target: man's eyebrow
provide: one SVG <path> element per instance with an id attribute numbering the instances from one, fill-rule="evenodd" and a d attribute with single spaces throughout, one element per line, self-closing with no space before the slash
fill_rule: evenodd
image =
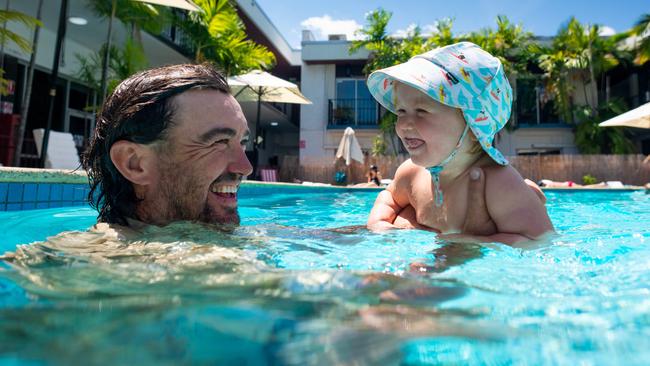
<path id="1" fill-rule="evenodd" d="M 236 135 L 236 131 L 231 128 L 226 128 L 218 127 L 209 130 L 199 136 L 198 140 L 202 143 L 207 143 L 212 141 L 216 136 L 220 135 L 224 135 L 228 137 L 233 137 Z"/>

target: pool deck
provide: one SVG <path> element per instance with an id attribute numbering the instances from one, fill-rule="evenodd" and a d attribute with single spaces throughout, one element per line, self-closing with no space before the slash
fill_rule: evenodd
<path id="1" fill-rule="evenodd" d="M 4 167 L 0 167 L 0 183 L 19 183 L 17 182 L 29 183 L 88 184 L 88 178 L 84 170 L 67 170 L 47 169 Z M 247 187 L 264 187 L 268 188 L 275 187 L 285 187 L 299 190 L 304 189 L 307 191 L 315 190 L 358 191 L 378 191 L 383 189 L 383 187 L 365 187 L 339 186 L 321 183 L 307 183 L 299 184 L 293 183 L 250 181 L 244 180 L 241 184 Z M 645 191 L 650 194 L 650 184 L 645 186 L 627 186 L 619 188 L 541 188 L 545 191 L 556 192 L 581 192 L 586 191 L 601 192 L 612 192 Z"/>

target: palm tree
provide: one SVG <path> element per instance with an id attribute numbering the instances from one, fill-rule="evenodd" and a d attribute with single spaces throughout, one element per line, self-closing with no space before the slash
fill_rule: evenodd
<path id="1" fill-rule="evenodd" d="M 7 39 L 15 44 L 21 49 L 26 52 L 31 53 L 30 69 L 33 70 L 33 61 L 35 57 L 34 49 L 35 51 L 38 34 L 38 29 L 42 26 L 42 22 L 38 19 L 19 12 L 7 9 L 8 10 L 0 10 L 0 22 L 4 25 L 0 30 L 0 38 L 3 48 Z M 27 99 L 24 104 L 21 120 L 14 143 L 16 147 L 13 164 L 15 166 L 19 166 L 26 121 L 26 113 L 29 101 L 29 95 L 27 92 Z M 6 28 L 6 24 L 11 21 L 18 22 L 23 24 L 31 28 L 36 28 L 33 45 L 26 39 L 14 32 Z M 5 95 L 7 91 L 7 85 L 8 81 L 2 77 L 4 70 L 0 69 L 0 94 Z M 39 15 L 40 13 L 40 3 L 39 5 Z M 5 55 L 0 55 L 2 59 Z M 31 85 L 30 82 L 28 89 Z"/>
<path id="2" fill-rule="evenodd" d="M 136 41 L 131 45 L 140 49 L 139 53 L 144 54 L 142 42 L 141 31 L 143 29 L 152 34 L 160 34 L 165 26 L 171 20 L 171 12 L 165 7 L 159 7 L 146 3 L 129 0 L 88 0 L 88 4 L 92 11 L 99 17 L 108 19 L 109 25 L 106 44 L 104 49 L 112 50 L 111 42 L 113 18 L 118 18 L 130 31 L 130 39 Z M 106 88 L 109 77 L 108 72 L 110 68 L 109 64 L 113 61 L 108 58 L 114 53 L 110 52 L 103 52 L 103 61 L 100 68 L 102 75 L 99 88 L 100 94 L 100 104 L 106 93 Z"/>
<path id="3" fill-rule="evenodd" d="M 242 21 L 239 17 L 235 8 L 229 0 L 195 0 L 194 3 L 200 7 L 202 11 L 194 12 L 185 17 L 177 17 L 175 21 L 183 33 L 191 39 L 194 47 L 194 61 L 199 62 L 211 62 L 217 65 L 228 75 L 237 75 L 255 69 L 270 69 L 275 63 L 275 55 L 264 46 L 256 43 L 248 38 Z"/>
<path id="4" fill-rule="evenodd" d="M 8 10 L 0 10 L 0 22 L 3 26 L 0 30 L 0 43 L 3 45 L 8 40 L 17 45 L 22 50 L 28 53 L 32 53 L 32 43 L 18 34 L 6 28 L 7 22 L 16 22 L 21 23 L 31 28 L 43 26 L 42 25 L 41 21 L 23 13 L 6 9 Z M 5 94 L 6 90 L 7 80 L 1 77 L 5 70 L 0 69 L 0 94 Z"/>
<path id="5" fill-rule="evenodd" d="M 378 69 L 392 66 L 406 61 L 415 54 L 421 53 L 424 42 L 418 27 L 410 31 L 404 39 L 399 39 L 389 36 L 387 29 L 392 13 L 380 8 L 370 12 L 366 16 L 367 23 L 359 32 L 361 39 L 353 41 L 349 49 L 350 54 L 364 48 L 370 51 L 370 56 L 363 70 L 367 75 Z M 397 155 L 399 143 L 396 137 L 395 130 L 396 116 L 391 113 L 384 113 L 378 122 L 378 126 L 381 132 L 375 139 L 373 143 L 378 146 L 386 146 L 386 140 L 390 142 L 391 150 L 393 154 Z M 387 149 L 378 148 L 377 152 L 385 153 Z"/>
<path id="6" fill-rule="evenodd" d="M 632 30 L 632 33 L 641 39 L 637 46 L 637 54 L 634 62 L 638 65 L 642 65 L 650 60 L 650 13 L 643 14 Z"/>
<path id="7" fill-rule="evenodd" d="M 107 92 L 111 93 L 120 82 L 139 71 L 146 69 L 148 66 L 148 62 L 141 46 L 132 38 L 127 38 L 123 47 L 111 46 L 108 57 L 110 61 L 108 67 Z M 82 56 L 78 54 L 76 56 L 80 64 L 80 68 L 77 72 L 77 77 L 93 89 L 98 90 L 101 88 L 101 80 L 97 72 L 101 69 L 103 60 L 107 51 L 105 43 L 100 50 L 100 51 L 87 57 Z"/>
<path id="8" fill-rule="evenodd" d="M 370 51 L 370 56 L 364 68 L 364 73 L 369 74 L 375 70 L 392 66 L 406 61 L 416 54 L 421 53 L 424 41 L 421 34 L 419 26 L 412 30 L 402 39 L 398 39 L 390 36 L 387 32 L 387 27 L 393 13 L 380 8 L 370 12 L 366 16 L 367 25 L 357 32 L 361 35 L 361 39 L 353 41 L 349 49 L 349 53 L 354 53 L 360 49 L 364 48 Z"/>
<path id="9" fill-rule="evenodd" d="M 566 122 L 573 122 L 573 116 L 577 116 L 576 135 L 576 144 L 582 153 L 626 153 L 634 150 L 632 145 L 620 129 L 601 129 L 596 125 L 607 115 L 614 115 L 623 111 L 621 103 L 614 101 L 607 101 L 599 106 L 598 96 L 599 92 L 597 82 L 604 73 L 617 65 L 624 59 L 623 55 L 617 48 L 617 42 L 621 39 L 620 35 L 609 37 L 600 37 L 600 27 L 596 25 L 584 25 L 572 17 L 559 31 L 550 48 L 540 48 L 539 65 L 546 73 L 548 89 L 555 95 L 559 114 L 563 116 Z M 569 99 L 573 91 L 569 84 L 569 77 L 573 77 L 581 89 L 585 104 L 573 106 Z"/>

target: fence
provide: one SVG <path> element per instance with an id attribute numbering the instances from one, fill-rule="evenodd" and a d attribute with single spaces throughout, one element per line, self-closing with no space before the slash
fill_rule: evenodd
<path id="1" fill-rule="evenodd" d="M 650 182 L 650 162 L 643 164 L 645 155 L 546 155 L 542 156 L 509 156 L 510 163 L 520 172 L 523 177 L 536 181 L 543 179 L 550 179 L 560 181 L 571 180 L 582 184 L 582 177 L 588 174 L 592 175 L 599 181 L 607 181 L 618 180 L 626 184 L 641 185 Z M 329 183 L 333 183 L 335 174 L 338 169 L 347 171 L 348 183 L 366 182 L 365 175 L 370 164 L 377 165 L 383 178 L 392 178 L 398 166 L 408 157 L 403 155 L 395 157 L 366 157 L 365 164 L 354 162 L 351 166 L 347 167 L 339 161 L 336 165 L 333 158 L 325 158 L 307 165 L 300 166 L 296 156 L 285 156 L 282 160 L 279 176 L 280 181 L 291 182 L 295 180 Z"/>

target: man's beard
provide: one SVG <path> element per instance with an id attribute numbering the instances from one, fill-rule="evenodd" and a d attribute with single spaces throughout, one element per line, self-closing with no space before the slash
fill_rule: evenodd
<path id="1" fill-rule="evenodd" d="M 232 226 L 240 224 L 240 217 L 236 208 L 228 207 L 222 207 L 216 210 L 208 204 L 206 197 L 209 193 L 210 185 L 201 185 L 199 176 L 194 175 L 190 170 L 181 168 L 174 164 L 161 163 L 160 202 L 159 212 L 165 219 L 167 223 L 175 221 L 196 221 L 211 224 Z M 232 178 L 233 174 L 226 173 L 215 180 L 239 181 L 238 177 Z"/>

